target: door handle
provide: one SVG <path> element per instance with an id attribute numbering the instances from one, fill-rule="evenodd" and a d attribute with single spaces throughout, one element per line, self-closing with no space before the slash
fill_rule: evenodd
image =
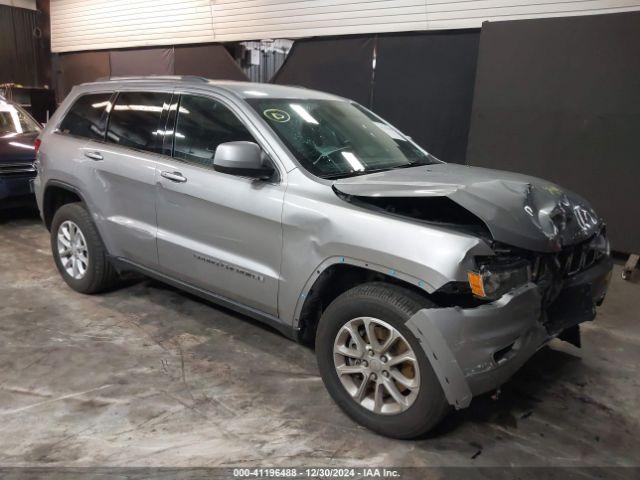
<path id="1" fill-rule="evenodd" d="M 98 152 L 93 152 L 85 151 L 84 154 L 86 157 L 96 161 L 100 161 L 103 160 L 103 155 Z"/>
<path id="2" fill-rule="evenodd" d="M 164 178 L 177 183 L 183 183 L 187 181 L 187 178 L 183 176 L 180 172 L 161 171 L 160 175 Z"/>

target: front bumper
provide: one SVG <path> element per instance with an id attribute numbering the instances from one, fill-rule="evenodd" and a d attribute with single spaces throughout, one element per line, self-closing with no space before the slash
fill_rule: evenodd
<path id="1" fill-rule="evenodd" d="M 34 204 L 35 200 L 32 183 L 33 176 L 29 175 L 22 175 L 18 176 L 8 176 L 4 177 L 0 176 L 0 209 L 10 208 L 27 205 Z"/>
<path id="2" fill-rule="evenodd" d="M 537 285 L 530 283 L 504 295 L 497 301 L 474 308 L 465 309 L 458 307 L 420 310 L 408 320 L 407 325 L 417 337 L 425 351 L 441 384 L 448 402 L 457 408 L 467 407 L 474 396 L 496 388 L 504 383 L 542 346 L 566 329 L 595 318 L 595 305 L 600 304 L 605 296 L 611 274 L 612 262 L 611 257 L 606 257 L 590 268 L 566 280 L 559 296 L 547 310 L 542 310 L 542 300 Z"/>

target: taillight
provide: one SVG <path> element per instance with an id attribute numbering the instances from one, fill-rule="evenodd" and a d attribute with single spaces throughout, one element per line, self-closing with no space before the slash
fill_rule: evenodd
<path id="1" fill-rule="evenodd" d="M 37 138 L 34 142 L 35 155 L 36 154 L 37 156 L 40 147 L 41 145 L 41 139 Z"/>

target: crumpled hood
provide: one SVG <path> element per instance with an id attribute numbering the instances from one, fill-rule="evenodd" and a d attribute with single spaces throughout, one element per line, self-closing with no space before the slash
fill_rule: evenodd
<path id="1" fill-rule="evenodd" d="M 529 176 L 502 171 L 454 164 L 436 164 L 395 170 L 337 180 L 333 187 L 344 194 L 361 197 L 447 197 L 480 218 L 487 226 L 494 240 L 525 249 L 543 252 L 556 252 L 564 246 L 575 244 L 588 238 L 599 230 L 603 223 L 586 200 L 574 193 L 563 189 L 550 182 Z"/>

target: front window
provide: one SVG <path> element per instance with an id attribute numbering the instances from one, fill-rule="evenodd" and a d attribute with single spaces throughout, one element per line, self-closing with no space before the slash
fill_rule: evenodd
<path id="1" fill-rule="evenodd" d="M 263 99 L 247 99 L 249 103 L 267 122 L 278 136 L 287 146 L 305 169 L 322 178 L 339 178 L 387 170 L 436 163 L 440 162 L 419 147 L 396 129 L 359 105 L 339 100 Z"/>
<path id="2" fill-rule="evenodd" d="M 180 101 L 174 139 L 174 157 L 186 162 L 212 168 L 214 155 L 218 146 L 223 143 L 238 141 L 256 141 L 241 121 L 227 107 L 213 99 L 192 95 L 182 95 Z"/>
<path id="3" fill-rule="evenodd" d="M 32 133 L 40 131 L 40 126 L 29 114 L 20 107 L 0 100 L 0 136 L 12 136 L 25 133 Z"/>

